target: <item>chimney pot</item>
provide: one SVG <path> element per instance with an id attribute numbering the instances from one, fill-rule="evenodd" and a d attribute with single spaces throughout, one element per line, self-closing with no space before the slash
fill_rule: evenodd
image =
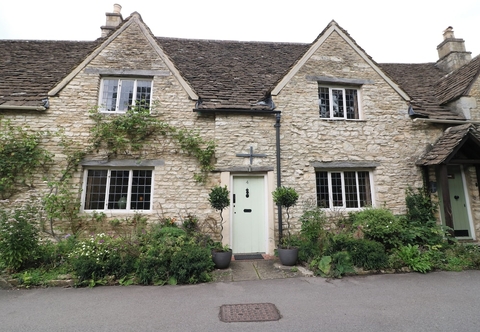
<path id="1" fill-rule="evenodd" d="M 443 34 L 444 40 L 451 38 L 455 38 L 454 34 L 453 27 L 449 26 L 448 28 L 444 30 Z"/>
<path id="2" fill-rule="evenodd" d="M 114 6 L 113 13 L 120 14 L 121 12 L 121 10 L 122 6 L 118 4 L 114 4 Z"/>

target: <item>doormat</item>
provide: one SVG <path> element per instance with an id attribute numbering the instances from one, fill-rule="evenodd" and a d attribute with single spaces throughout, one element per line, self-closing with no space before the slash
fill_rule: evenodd
<path id="1" fill-rule="evenodd" d="M 250 322 L 273 321 L 279 320 L 281 317 L 279 312 L 275 305 L 270 303 L 260 303 L 256 304 L 242 304 L 222 305 L 220 308 L 220 312 L 219 317 L 222 322 Z"/>
<path id="2" fill-rule="evenodd" d="M 264 259 L 262 255 L 263 254 L 237 254 L 239 255 L 234 255 L 234 259 L 237 260 L 255 260 Z"/>

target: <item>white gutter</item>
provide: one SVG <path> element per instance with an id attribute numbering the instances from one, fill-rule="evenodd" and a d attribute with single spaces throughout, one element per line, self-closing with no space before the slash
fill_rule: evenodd
<path id="1" fill-rule="evenodd" d="M 42 106 L 23 106 L 5 105 L 0 105 L 0 110 L 19 110 L 38 111 L 43 111 L 47 110 L 47 108 Z"/>
<path id="2" fill-rule="evenodd" d="M 413 122 L 425 122 L 430 123 L 449 124 L 480 124 L 480 121 L 462 120 L 452 120 L 436 119 L 420 118 L 417 118 L 413 119 Z"/>

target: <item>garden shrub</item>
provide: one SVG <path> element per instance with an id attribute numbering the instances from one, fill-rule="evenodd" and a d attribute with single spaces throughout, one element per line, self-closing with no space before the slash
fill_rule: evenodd
<path id="1" fill-rule="evenodd" d="M 408 220 L 425 224 L 426 223 L 433 220 L 436 220 L 435 214 L 437 207 L 432 201 L 430 197 L 425 188 L 419 188 L 415 191 L 414 189 L 409 187 L 406 191 L 406 196 L 405 200 L 407 209 L 407 216 Z"/>
<path id="2" fill-rule="evenodd" d="M 327 251 L 328 254 L 332 254 L 336 252 L 346 251 L 350 254 L 354 266 L 360 267 L 366 270 L 379 270 L 388 267 L 388 256 L 386 253 L 384 245 L 378 242 L 366 239 L 357 239 L 345 234 L 339 234 L 331 238 Z"/>
<path id="3" fill-rule="evenodd" d="M 120 278 L 134 271 L 134 263 L 138 254 L 130 242 L 123 238 L 116 238 L 112 236 L 101 233 L 78 242 L 73 251 L 68 255 L 74 272 L 78 278 L 80 282 L 87 281 L 91 279 L 100 279 L 112 276 Z"/>
<path id="4" fill-rule="evenodd" d="M 298 247 L 299 245 L 299 257 L 300 261 L 309 262 L 315 257 L 323 255 L 327 234 L 324 228 L 326 223 L 326 216 L 324 211 L 319 208 L 314 206 L 315 207 L 307 207 L 300 218 L 301 227 Z"/>
<path id="5" fill-rule="evenodd" d="M 210 250 L 206 247 L 197 244 L 196 238 L 187 237 L 182 229 L 176 228 L 184 234 L 180 235 L 172 227 L 164 232 L 157 232 L 156 234 L 163 234 L 163 237 L 152 241 L 146 245 L 137 262 L 136 267 L 136 274 L 141 284 L 164 284 L 173 280 L 177 283 L 193 283 L 209 281 L 211 277 L 207 274 L 213 269 L 213 263 Z"/>
<path id="6" fill-rule="evenodd" d="M 435 213 L 437 209 L 437 205 L 433 203 L 428 193 L 425 188 L 418 188 L 416 191 L 409 187 L 406 192 L 406 198 L 405 200 L 407 208 L 406 221 L 408 231 L 406 244 L 410 243 L 411 244 L 428 245 L 430 246 L 444 243 L 446 239 L 452 240 L 450 233 L 448 232 L 448 228 L 437 223 Z"/>
<path id="7" fill-rule="evenodd" d="M 333 255 L 326 255 L 315 259 L 311 262 L 310 266 L 316 275 L 320 275 L 323 277 L 340 278 L 345 275 L 351 273 L 355 273 L 355 272 L 351 258 L 348 252 L 344 251 L 334 253 Z"/>
<path id="8" fill-rule="evenodd" d="M 181 248 L 181 250 L 175 252 L 172 256 L 170 268 L 172 275 L 179 284 L 194 284 L 200 282 L 206 282 L 212 280 L 208 272 L 212 271 L 215 266 L 211 257 L 211 253 L 209 249 L 199 246 L 192 241 Z"/>
<path id="9" fill-rule="evenodd" d="M 394 216 L 392 212 L 383 208 L 371 208 L 349 215 L 354 220 L 354 224 L 361 227 L 365 238 L 371 240 L 381 243 L 384 245 L 387 251 L 402 246 L 406 237 L 405 229 L 406 229 L 405 219 Z"/>
<path id="10" fill-rule="evenodd" d="M 34 222 L 40 213 L 38 208 L 34 205 L 26 204 L 25 206 L 12 211 L 0 210 L 0 263 L 8 270 L 13 271 L 17 271 L 31 267 L 35 265 L 39 254 L 39 241 L 38 230 Z"/>
<path id="11" fill-rule="evenodd" d="M 144 285 L 155 284 L 165 284 L 171 274 L 169 274 L 170 256 L 168 253 L 167 249 L 164 244 L 160 243 L 157 245 L 149 245 L 147 250 L 141 253 L 136 262 L 135 271 L 139 283 Z"/>
<path id="12" fill-rule="evenodd" d="M 417 272 L 426 273 L 432 269 L 433 265 L 428 254 L 421 251 L 418 245 L 413 245 L 409 244 L 401 247 L 394 253 L 404 262 L 404 265 Z"/>

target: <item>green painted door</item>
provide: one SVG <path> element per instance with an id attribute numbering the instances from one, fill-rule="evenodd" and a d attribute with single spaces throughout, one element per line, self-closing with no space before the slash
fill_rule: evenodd
<path id="1" fill-rule="evenodd" d="M 266 234 L 265 181 L 263 176 L 233 176 L 233 195 L 232 199 L 233 209 L 232 234 L 232 249 L 234 253 L 255 253 L 259 252 L 264 253 L 266 249 Z"/>
<path id="2" fill-rule="evenodd" d="M 471 237 L 470 224 L 467 209 L 467 202 L 465 194 L 465 190 L 463 182 L 462 173 L 461 167 L 457 165 L 453 165 L 447 167 L 448 173 L 448 180 L 451 204 L 452 208 L 453 223 L 454 227 L 454 233 L 456 237 Z"/>

